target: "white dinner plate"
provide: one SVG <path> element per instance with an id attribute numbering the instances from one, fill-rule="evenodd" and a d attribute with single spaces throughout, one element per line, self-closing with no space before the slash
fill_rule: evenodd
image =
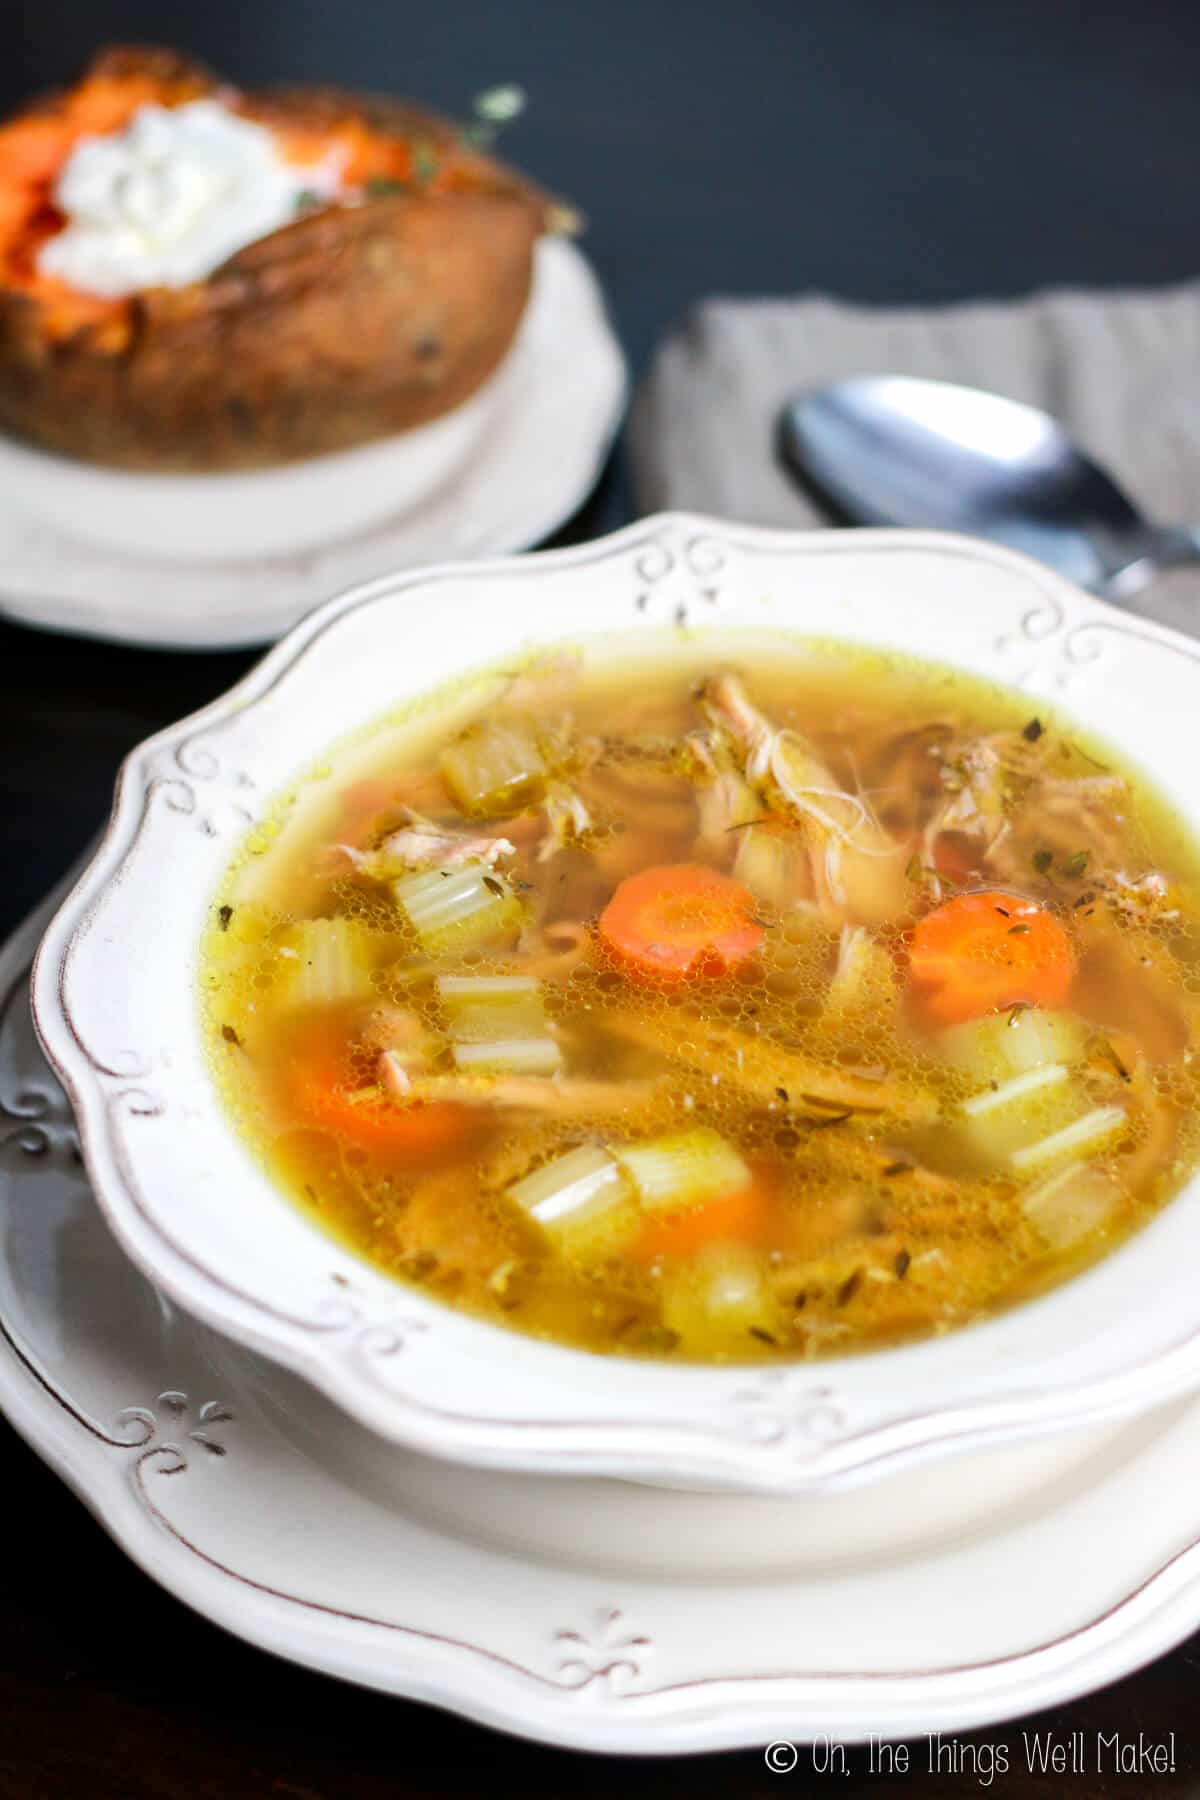
<path id="1" fill-rule="evenodd" d="M 0 951 L 0 1406 L 29 1443 L 73 1488 L 132 1558 L 179 1599 L 247 1640 L 304 1665 L 546 1742 L 606 1752 L 673 1753 L 756 1745 L 846 1742 L 952 1732 L 1012 1718 L 1105 1685 L 1182 1641 L 1200 1619 L 1200 1403 L 1178 1403 L 1121 1430 L 1094 1459 L 972 1535 L 930 1540 L 907 1555 L 807 1556 L 799 1545 L 777 1566 L 736 1567 L 719 1546 L 754 1539 L 762 1500 L 663 1492 L 610 1481 L 494 1475 L 421 1459 L 371 1436 L 294 1377 L 221 1339 L 163 1303 L 111 1239 L 83 1179 L 69 1107 L 36 1047 L 28 1017 L 27 969 L 57 894 Z M 787 1747 L 773 1752 L 777 1770 L 791 1766 Z"/>
<path id="2" fill-rule="evenodd" d="M 538 244 L 531 299 L 512 349 L 489 383 L 454 413 L 409 435 L 286 469 L 210 478 L 158 476 L 90 469 L 0 439 L 0 614 L 44 628 L 162 647 L 218 648 L 272 642 L 322 600 L 364 579 L 437 560 L 508 553 L 541 542 L 579 507 L 596 481 L 623 414 L 627 388 L 626 368 L 595 276 L 581 251 L 565 239 L 547 239 Z M 388 493 L 405 497 L 388 509 Z M 293 543 L 281 550 L 291 522 Z"/>

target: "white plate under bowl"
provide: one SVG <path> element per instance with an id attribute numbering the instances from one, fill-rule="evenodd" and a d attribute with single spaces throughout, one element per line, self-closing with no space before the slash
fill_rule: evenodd
<path id="1" fill-rule="evenodd" d="M 228 647 L 272 641 L 321 601 L 352 583 L 438 558 L 499 554 L 536 544 L 573 513 L 593 486 L 621 419 L 626 395 L 626 371 L 597 282 L 583 253 L 567 240 L 546 239 L 537 246 L 534 285 L 521 327 L 504 364 L 476 395 L 444 418 L 385 442 L 287 467 L 234 475 L 188 476 L 117 472 L 48 456 L 0 437 L 0 613 L 45 628 L 168 647 Z"/>
<path id="2" fill-rule="evenodd" d="M 35 1022 L 77 1110 L 92 1185 L 125 1250 L 176 1302 L 223 1333 L 301 1373 L 373 1431 L 429 1454 L 520 1472 L 595 1474 L 779 1495 L 870 1485 L 939 1456 L 945 1462 L 1039 1439 L 1052 1460 L 1058 1435 L 1092 1430 L 1200 1387 L 1200 1289 L 1193 1277 L 1200 1226 L 1200 1179 L 1195 1179 L 1143 1229 L 1098 1264 L 1045 1295 L 945 1337 L 866 1355 L 737 1368 L 588 1355 L 474 1319 L 363 1262 L 312 1224 L 280 1190 L 231 1123 L 212 1075 L 197 1000 L 197 947 L 234 848 L 271 799 L 327 759 L 337 739 L 450 679 L 568 637 L 589 659 L 688 655 L 695 670 L 810 635 L 903 650 L 1024 688 L 1034 709 L 1057 703 L 1139 763 L 1199 831 L 1197 644 L 1090 599 L 1030 560 L 966 538 L 902 532 L 784 533 L 667 514 L 585 546 L 497 562 L 449 566 L 375 583 L 314 614 L 226 696 L 137 749 L 124 764 L 112 820 L 100 850 L 44 937 L 34 977 Z"/>
<path id="3" fill-rule="evenodd" d="M 0 952 L 0 1408 L 141 1566 L 189 1606 L 257 1645 L 318 1670 L 447 1708 L 506 1731 L 585 1750 L 666 1754 L 779 1743 L 771 1767 L 811 1769 L 814 1758 L 790 1745 L 952 1733 L 1054 1705 L 1115 1680 L 1182 1641 L 1200 1622 L 1200 1405 L 1175 1405 L 1120 1430 L 1095 1457 L 967 1535 L 929 1527 L 941 1476 L 887 1512 L 874 1548 L 829 1553 L 848 1510 L 842 1495 L 805 1505 L 725 1496 L 673 1495 L 611 1482 L 493 1475 L 436 1463 L 375 1440 L 300 1381 L 175 1313 L 121 1255 L 85 1185 L 68 1106 L 35 1046 L 28 1015 L 27 969 L 48 905 Z"/>
<path id="4" fill-rule="evenodd" d="M 223 561 L 293 558 L 376 528 L 416 509 L 467 460 L 518 376 L 526 346 L 518 339 L 498 371 L 464 403 L 424 426 L 354 449 L 273 468 L 233 473 L 185 474 L 122 471 L 48 454 L 0 436 L 0 490 L 6 510 L 26 516 L 40 531 L 59 531 L 67 520 L 71 537 L 92 552 L 175 564 L 212 563 L 216 546 Z M 528 317 L 536 333 L 545 297 L 534 289 Z M 554 249 L 541 263 L 542 287 L 553 278 Z"/>

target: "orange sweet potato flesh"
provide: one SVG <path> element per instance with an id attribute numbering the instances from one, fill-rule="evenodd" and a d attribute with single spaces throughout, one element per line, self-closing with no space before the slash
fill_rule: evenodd
<path id="1" fill-rule="evenodd" d="M 102 54 L 75 88 L 38 101 L 0 129 L 0 429 L 57 453 L 120 467 L 201 471 L 268 466 L 351 447 L 426 423 L 466 400 L 494 371 L 512 343 L 529 295 L 535 241 L 567 214 L 526 179 L 464 145 L 454 125 L 405 103 L 321 88 L 239 95 L 190 60 L 168 51 L 118 50 Z M 120 128 L 149 99 L 174 104 L 210 94 L 273 129 L 289 156 L 308 162 L 336 143 L 347 155 L 347 178 L 367 188 L 365 204 L 323 207 L 244 249 L 206 280 L 180 289 L 154 288 L 115 302 L 85 295 L 37 273 L 36 248 L 60 223 L 51 198 L 57 174 L 79 135 Z"/>

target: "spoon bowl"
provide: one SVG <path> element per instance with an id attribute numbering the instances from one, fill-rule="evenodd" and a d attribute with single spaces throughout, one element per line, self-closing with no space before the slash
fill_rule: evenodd
<path id="1" fill-rule="evenodd" d="M 782 411 L 780 438 L 784 461 L 843 517 L 860 524 L 938 528 L 989 538 L 1037 557 L 1080 586 L 1112 600 L 1134 593 L 1165 567 L 1200 560 L 1200 533 L 1193 529 L 1156 526 L 1147 521 L 1117 482 L 1076 444 L 1057 421 L 1039 409 L 971 387 L 898 375 L 867 375 L 796 396 Z"/>

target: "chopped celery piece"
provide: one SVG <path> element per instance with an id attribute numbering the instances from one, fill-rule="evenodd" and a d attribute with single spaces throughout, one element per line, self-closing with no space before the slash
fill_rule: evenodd
<path id="1" fill-rule="evenodd" d="M 1066 1158 L 1075 1158 L 1106 1146 L 1122 1133 L 1127 1123 L 1126 1111 L 1118 1106 L 1110 1105 L 1097 1108 L 1047 1136 L 1014 1151 L 1010 1158 L 1013 1168 L 1020 1173 L 1030 1172 Z"/>
<path id="2" fill-rule="evenodd" d="M 535 978 L 514 976 L 442 976 L 436 982 L 436 991 L 449 1020 L 455 1066 L 461 1070 L 539 1075 L 556 1074 L 564 1061 L 558 1044 L 547 1032 L 541 985 Z"/>
<path id="3" fill-rule="evenodd" d="M 526 1176 L 508 1189 L 509 1197 L 563 1250 L 574 1255 L 602 1254 L 619 1248 L 640 1230 L 641 1214 L 626 1175 L 606 1151 L 590 1144 L 571 1151 Z"/>
<path id="4" fill-rule="evenodd" d="M 541 983 L 534 977 L 490 976 L 441 976 L 435 983 L 438 998 L 446 1014 L 451 1036 L 459 1044 L 537 1036 L 545 1032 L 545 1016 Z"/>
<path id="5" fill-rule="evenodd" d="M 368 996 L 373 992 L 372 973 L 374 963 L 372 935 L 361 923 L 344 917 L 302 920 L 287 929 L 278 946 L 287 998 L 294 1006 L 331 1005 Z"/>
<path id="6" fill-rule="evenodd" d="M 771 1292 L 763 1259 L 743 1245 L 714 1243 L 683 1263 L 665 1269 L 662 1279 L 662 1319 L 665 1326 L 678 1333 L 684 1349 L 695 1354 L 714 1354 L 728 1347 L 731 1332 L 774 1339 L 780 1323 L 778 1304 Z"/>
<path id="7" fill-rule="evenodd" d="M 697 1207 L 747 1187 L 752 1175 L 739 1154 L 716 1132 L 703 1126 L 693 1130 L 665 1136 L 644 1144 L 614 1149 L 613 1155 L 629 1177 L 645 1210 L 662 1211 Z"/>
<path id="8" fill-rule="evenodd" d="M 613 1194 L 625 1192 L 625 1182 L 621 1170 L 607 1151 L 595 1146 L 585 1145 L 569 1152 L 536 1170 L 510 1187 L 509 1194 L 539 1224 L 546 1226 L 584 1214 L 598 1203 L 606 1204 Z"/>
<path id="9" fill-rule="evenodd" d="M 503 814 L 539 801 L 545 786 L 545 765 L 531 730 L 518 723 L 492 722 L 472 727 L 440 754 L 440 770 L 456 803 L 468 814 Z"/>
<path id="10" fill-rule="evenodd" d="M 945 1060 L 973 1078 L 999 1081 L 1049 1063 L 1071 1063 L 1083 1056 L 1089 1028 L 1074 1014 L 1030 1007 L 1012 1010 L 946 1029 L 938 1035 L 938 1048 Z"/>
<path id="11" fill-rule="evenodd" d="M 985 1089 L 962 1103 L 962 1113 L 973 1118 L 982 1117 L 1050 1087 L 1055 1086 L 1068 1079 L 1068 1070 L 1062 1065 L 1047 1065 L 1014 1077 L 1000 1087 Z"/>
<path id="12" fill-rule="evenodd" d="M 1119 1188 L 1105 1173 L 1086 1165 L 1071 1164 L 1025 1192 L 1022 1201 L 1023 1210 L 1052 1248 L 1061 1250 L 1070 1248 L 1103 1227 L 1116 1209 L 1121 1197 Z"/>
<path id="13" fill-rule="evenodd" d="M 987 1088 L 961 1103 L 959 1128 L 961 1137 L 984 1163 L 1005 1166 L 1014 1152 L 1068 1123 L 1087 1104 L 1065 1065 L 1055 1064 L 1026 1071 L 996 1086 Z"/>
<path id="14" fill-rule="evenodd" d="M 424 950 L 430 954 L 461 953 L 463 949 L 505 936 L 515 937 L 522 919 L 522 905 L 506 880 L 482 865 L 472 864 L 446 870 L 436 870 L 403 877 L 392 884 L 392 894 L 411 924 Z"/>
<path id="15" fill-rule="evenodd" d="M 456 1068 L 472 1072 L 484 1071 L 544 1075 L 553 1074 L 562 1067 L 563 1057 L 558 1043 L 547 1035 L 515 1039 L 496 1039 L 472 1043 L 456 1042 L 452 1048 Z"/>

